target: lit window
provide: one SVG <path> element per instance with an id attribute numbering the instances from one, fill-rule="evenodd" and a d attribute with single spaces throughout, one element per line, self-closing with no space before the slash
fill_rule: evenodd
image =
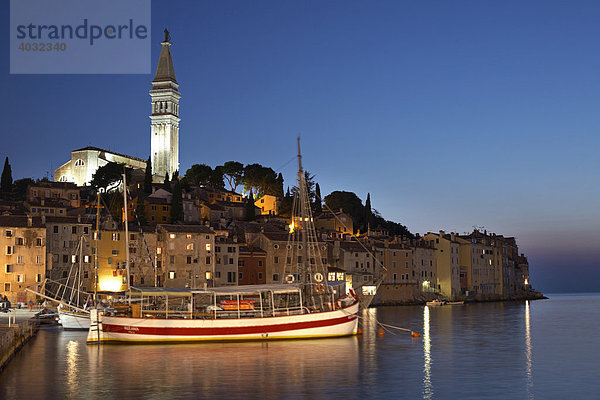
<path id="1" fill-rule="evenodd" d="M 169 274 L 169 279 L 174 279 L 176 278 L 176 274 L 175 271 L 170 271 Z"/>
<path id="2" fill-rule="evenodd" d="M 17 282 L 21 283 L 24 282 L 24 278 L 25 278 L 23 274 L 17 274 Z"/>
<path id="3" fill-rule="evenodd" d="M 331 273 L 328 273 L 328 281 L 335 281 L 335 275 L 337 275 L 333 272 L 329 272 Z"/>
<path id="4" fill-rule="evenodd" d="M 206 251 L 210 251 L 211 249 L 211 244 L 207 243 L 206 246 Z"/>
<path id="5" fill-rule="evenodd" d="M 193 243 L 189 243 L 186 245 L 186 249 L 189 250 L 193 250 L 194 248 Z"/>
<path id="6" fill-rule="evenodd" d="M 172 234 L 169 235 L 170 238 L 173 239 L 177 236 L 176 235 L 172 233 Z"/>
<path id="7" fill-rule="evenodd" d="M 186 238 L 191 239 L 192 237 L 192 235 L 191 234 L 187 234 L 186 237 Z"/>
<path id="8" fill-rule="evenodd" d="M 160 255 L 162 253 L 162 249 L 159 247 L 157 247 L 156 252 L 156 253 Z"/>
<path id="9" fill-rule="evenodd" d="M 79 159 L 77 161 L 76 159 L 75 166 L 84 166 L 85 164 L 83 160 Z"/>

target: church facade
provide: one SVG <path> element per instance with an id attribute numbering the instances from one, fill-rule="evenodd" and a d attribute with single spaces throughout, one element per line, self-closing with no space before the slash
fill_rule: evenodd
<path id="1" fill-rule="evenodd" d="M 162 182 L 168 172 L 170 179 L 179 168 L 179 100 L 181 96 L 178 90 L 179 85 L 176 80 L 170 48 L 171 44 L 168 33 L 165 29 L 165 40 L 161 43 L 162 47 L 156 72 L 150 92 L 151 102 L 151 119 L 150 140 L 153 182 Z M 111 162 L 124 164 L 129 168 L 145 170 L 147 160 L 91 146 L 71 151 L 71 159 L 59 167 L 54 172 L 54 180 L 62 182 L 72 182 L 79 186 L 89 185 L 97 169 Z"/>

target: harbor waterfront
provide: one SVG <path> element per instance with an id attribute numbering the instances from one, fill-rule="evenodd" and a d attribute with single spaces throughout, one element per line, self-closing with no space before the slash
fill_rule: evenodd
<path id="1" fill-rule="evenodd" d="M 593 350 L 600 347 L 600 337 L 594 333 L 600 328 L 600 294 L 550 294 L 548 300 L 480 303 L 442 307 L 402 306 L 371 308 L 360 313 L 362 336 L 335 339 L 264 342 L 169 345 L 85 345 L 86 332 L 64 331 L 59 327 L 44 327 L 14 358 L 0 375 L 0 398 L 66 398 L 71 399 L 162 398 L 346 398 L 503 399 L 596 398 L 597 361 Z M 421 332 L 420 339 L 389 330 L 381 337 L 377 321 Z"/>

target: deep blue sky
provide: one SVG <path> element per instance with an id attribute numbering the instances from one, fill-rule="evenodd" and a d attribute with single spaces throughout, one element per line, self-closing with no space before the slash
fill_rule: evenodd
<path id="1" fill-rule="evenodd" d="M 373 206 L 387 218 L 406 224 L 412 232 L 445 231 L 467 232 L 477 225 L 499 234 L 517 236 L 521 251 L 529 255 L 534 286 L 546 291 L 596 290 L 599 279 L 600 197 L 599 183 L 600 75 L 599 29 L 600 5 L 597 1 L 387 1 L 375 2 L 353 1 L 152 1 L 153 66 L 155 71 L 164 26 L 171 30 L 174 64 L 181 91 L 180 161 L 182 173 L 194 163 L 220 164 L 229 160 L 268 165 L 283 172 L 288 186 L 294 178 L 295 137 L 301 135 L 306 169 L 315 174 L 324 195 L 334 190 L 353 190 L 363 200 L 370 191 Z M 1 69 L 3 94 L 0 98 L 4 131 L 0 155 L 10 157 L 14 178 L 41 177 L 69 159 L 71 149 L 93 145 L 144 158 L 150 153 L 149 123 L 151 75 L 8 75 L 8 2 L 1 3 L 6 26 Z"/>

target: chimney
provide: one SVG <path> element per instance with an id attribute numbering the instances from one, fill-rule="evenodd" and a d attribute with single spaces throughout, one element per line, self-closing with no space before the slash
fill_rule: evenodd
<path id="1" fill-rule="evenodd" d="M 454 243 L 455 239 L 455 233 L 453 232 L 451 232 L 451 241 L 453 241 Z"/>
<path id="2" fill-rule="evenodd" d="M 439 230 L 439 236 L 442 237 L 444 237 L 442 236 L 446 233 L 442 230 Z"/>
<path id="3" fill-rule="evenodd" d="M 27 215 L 27 225 L 28 227 L 32 227 L 32 217 L 31 215 Z"/>

